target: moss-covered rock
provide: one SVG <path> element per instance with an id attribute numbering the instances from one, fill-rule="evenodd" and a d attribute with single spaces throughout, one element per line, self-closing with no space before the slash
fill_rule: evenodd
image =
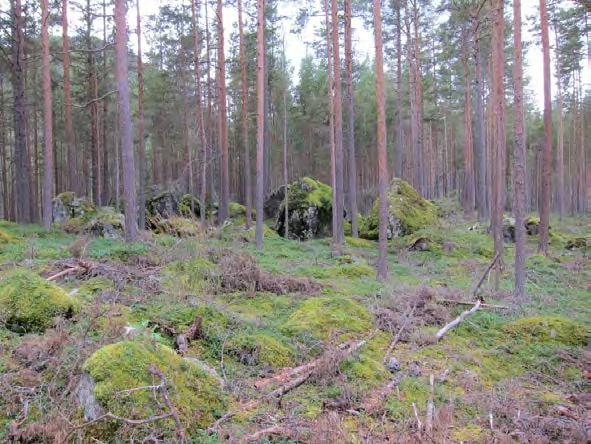
<path id="1" fill-rule="evenodd" d="M 516 222 L 514 217 L 505 216 L 503 219 L 503 236 L 506 242 L 515 242 L 515 224 Z M 538 217 L 529 215 L 525 220 L 524 223 L 527 235 L 534 236 L 539 234 L 539 228 L 540 220 Z"/>
<path id="2" fill-rule="evenodd" d="M 59 225 L 63 224 L 72 218 L 80 218 L 85 216 L 89 213 L 95 212 L 95 208 L 91 201 L 83 197 L 77 197 L 75 193 L 71 192 L 63 192 L 55 197 L 52 202 L 52 221 Z"/>
<path id="3" fill-rule="evenodd" d="M 235 202 L 230 202 L 228 206 L 230 219 L 231 218 L 241 218 L 246 216 L 246 207 L 243 205 L 239 203 Z M 252 217 L 256 217 L 256 213 L 255 208 L 251 209 L 252 215 Z"/>
<path id="4" fill-rule="evenodd" d="M 523 318 L 504 325 L 504 331 L 513 337 L 528 342 L 555 342 L 567 345 L 581 346 L 586 344 L 589 338 L 589 332 L 584 326 L 565 318 L 542 316 Z"/>
<path id="5" fill-rule="evenodd" d="M 279 338 L 264 332 L 257 332 L 255 333 L 240 333 L 232 336 L 227 342 L 226 347 L 229 354 L 234 356 L 242 363 L 248 365 L 260 365 L 275 368 L 281 368 L 293 365 L 293 359 L 294 351 Z"/>
<path id="6" fill-rule="evenodd" d="M 201 233 L 201 229 L 198 223 L 195 219 L 187 218 L 179 216 L 173 216 L 166 219 L 156 219 L 152 221 L 152 227 L 155 232 L 161 234 L 168 234 L 177 237 L 196 237 Z"/>
<path id="7" fill-rule="evenodd" d="M 388 192 L 389 209 L 388 226 L 388 239 L 411 234 L 420 229 L 436 223 L 438 219 L 435 205 L 421 196 L 410 184 L 403 180 L 395 177 L 390 184 L 390 188 Z M 379 199 L 376 200 L 368 217 L 362 221 L 360 228 L 360 237 L 367 239 L 378 240 L 379 218 Z"/>
<path id="8" fill-rule="evenodd" d="M 16 269 L 0 276 L 0 324 L 4 324 L 10 329 L 19 333 L 32 332 L 41 332 L 52 325 L 56 316 L 70 317 L 78 310 L 79 304 L 76 300 L 55 284 L 47 281 L 31 271 L 24 269 Z"/>
<path id="9" fill-rule="evenodd" d="M 296 311 L 292 314 L 282 328 L 286 333 L 299 335 L 306 334 L 316 338 L 326 340 L 334 333 L 341 334 L 366 332 L 371 328 L 372 322 L 371 315 L 363 306 L 349 298 L 332 296 L 312 298 L 304 301 Z"/>
<path id="10" fill-rule="evenodd" d="M 331 232 L 332 212 L 332 190 L 330 186 L 308 177 L 304 177 L 288 186 L 288 207 L 289 237 L 293 239 L 306 240 L 329 236 Z M 285 232 L 285 199 L 279 206 L 275 216 L 276 224 L 276 231 L 283 237 Z"/>
<path id="11" fill-rule="evenodd" d="M 590 245 L 590 244 L 586 238 L 582 237 L 576 237 L 578 238 L 573 238 L 568 240 L 565 247 L 568 250 L 580 249 L 584 249 Z M 1 234 L 0 237 L 1 239 Z"/>
<path id="12" fill-rule="evenodd" d="M 226 411 L 226 400 L 216 379 L 198 365 L 177 355 L 172 349 L 162 345 L 140 342 L 125 341 L 105 346 L 94 353 L 85 363 L 83 368 L 91 377 L 95 384 L 93 392 L 101 406 L 112 413 L 130 418 L 144 418 L 162 413 L 151 390 L 138 390 L 123 394 L 122 391 L 159 383 L 149 371 L 152 365 L 162 372 L 166 378 L 170 399 L 177 410 L 181 421 L 186 430 L 193 431 L 207 427 Z M 168 419 L 161 422 L 166 424 L 172 433 L 175 429 L 173 419 Z"/>

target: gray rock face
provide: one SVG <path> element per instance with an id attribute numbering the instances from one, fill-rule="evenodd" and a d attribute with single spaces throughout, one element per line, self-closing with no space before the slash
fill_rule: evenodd
<path id="1" fill-rule="evenodd" d="M 83 408 L 85 421 L 94 421 L 105 413 L 103 408 L 99 404 L 93 394 L 94 386 L 94 382 L 90 376 L 86 373 L 82 375 L 76 390 L 76 397 L 78 404 Z"/>
<path id="2" fill-rule="evenodd" d="M 63 224 L 69 220 L 69 219 L 83 217 L 95 211 L 94 205 L 84 197 L 77 197 L 73 192 L 64 192 L 55 197 L 52 202 L 52 222 L 58 224 Z"/>

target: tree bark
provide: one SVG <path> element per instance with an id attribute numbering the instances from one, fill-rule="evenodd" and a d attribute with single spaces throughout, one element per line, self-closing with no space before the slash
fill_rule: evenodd
<path id="1" fill-rule="evenodd" d="M 206 224 L 206 203 L 207 181 L 207 139 L 205 131 L 202 98 L 201 82 L 200 55 L 201 48 L 199 38 L 198 18 L 197 14 L 200 8 L 198 0 L 192 0 L 191 4 L 192 10 L 193 39 L 194 47 L 195 94 L 196 98 L 195 103 L 196 122 L 198 135 L 201 147 L 201 164 L 200 208 L 200 222 L 203 228 Z"/>
<path id="2" fill-rule="evenodd" d="M 64 126 L 67 155 L 68 186 L 69 190 L 78 193 L 81 191 L 78 178 L 77 155 L 75 144 L 75 139 L 72 114 L 72 90 L 70 76 L 70 42 L 68 32 L 68 0 L 63 0 L 62 5 L 62 31 L 63 37 L 62 47 L 63 55 L 63 80 L 64 102 Z"/>
<path id="3" fill-rule="evenodd" d="M 380 281 L 386 280 L 388 275 L 387 252 L 388 201 L 387 196 L 388 177 L 387 162 L 386 127 L 385 102 L 385 94 L 383 64 L 383 48 L 381 8 L 381 0 L 373 0 L 374 41 L 375 45 L 376 63 L 375 61 L 376 81 L 375 89 L 376 93 L 377 117 L 377 146 L 380 208 L 379 209 L 379 248 L 378 269 L 377 276 Z"/>
<path id="4" fill-rule="evenodd" d="M 396 66 L 397 64 L 396 74 L 396 142 L 394 150 L 394 159 L 395 177 L 402 178 L 403 173 L 402 169 L 404 148 L 404 138 L 402 120 L 403 98 L 402 89 L 402 56 L 401 33 L 401 0 L 396 0 L 395 4 L 396 12 Z"/>
<path id="5" fill-rule="evenodd" d="M 357 179 L 356 157 L 355 150 L 355 111 L 354 100 L 353 77 L 352 29 L 352 0 L 344 0 L 345 51 L 346 85 L 346 95 L 348 122 L 347 142 L 348 154 L 348 161 L 349 209 L 351 221 L 351 233 L 352 237 L 358 237 Z"/>
<path id="6" fill-rule="evenodd" d="M 2 72 L 2 67 L 0 64 L 0 171 L 2 175 L 2 206 L 4 219 L 9 220 L 13 220 L 13 216 L 10 207 L 10 201 L 9 196 L 11 195 L 9 187 L 7 160 L 6 128 L 6 124 L 4 110 L 5 103 L 4 102 L 4 76 Z"/>
<path id="7" fill-rule="evenodd" d="M 115 0 L 116 69 L 116 78 L 119 95 L 119 105 L 118 114 L 120 139 L 123 168 L 123 181 L 125 201 L 124 206 L 126 239 L 129 243 L 137 240 L 138 231 L 137 220 L 137 205 L 133 141 L 128 70 L 127 30 L 126 15 L 126 0 Z"/>
<path id="8" fill-rule="evenodd" d="M 334 106 L 335 159 L 335 172 L 336 178 L 335 183 L 336 189 L 335 191 L 336 199 L 333 203 L 333 210 L 336 214 L 335 223 L 333 227 L 333 252 L 337 255 L 341 255 L 344 238 L 343 224 L 344 204 L 343 157 L 343 131 L 342 108 L 341 77 L 339 30 L 338 9 L 338 0 L 331 0 L 332 32 L 333 64 L 334 73 L 333 80 Z"/>
<path id="9" fill-rule="evenodd" d="M 563 218 L 565 210 L 564 187 L 564 140 L 563 117 L 563 100 L 561 82 L 561 69 L 558 57 L 556 57 L 557 96 L 557 150 L 556 154 L 557 184 L 556 197 L 560 220 Z M 559 47 L 558 32 L 555 25 L 555 50 L 558 55 L 559 52 Z"/>
<path id="10" fill-rule="evenodd" d="M 265 79 L 264 54 L 265 0 L 257 0 L 257 109 L 257 150 L 256 173 L 256 245 L 259 250 L 263 248 L 263 227 L 264 211 L 263 207 L 264 181 L 264 145 L 265 121 L 264 117 L 265 105 Z"/>
<path id="11" fill-rule="evenodd" d="M 26 133 L 27 123 L 27 116 L 24 77 L 24 47 L 25 43 L 23 30 L 24 26 L 24 18 L 22 14 L 21 0 L 12 0 L 13 35 L 12 74 L 14 109 L 14 172 L 15 189 L 13 190 L 15 205 L 15 220 L 20 223 L 33 223 L 31 209 L 30 159 L 28 154 Z"/>
<path id="12" fill-rule="evenodd" d="M 526 215 L 525 202 L 526 196 L 525 181 L 526 150 L 524 132 L 523 87 L 522 49 L 521 32 L 521 0 L 513 0 L 514 32 L 514 145 L 514 193 L 513 202 L 515 218 L 515 283 L 514 298 L 518 301 L 522 300 L 525 294 L 525 243 L 526 239 L 525 226 L 525 219 Z"/>
<path id="13" fill-rule="evenodd" d="M 241 98 L 241 134 L 244 153 L 245 194 L 246 212 L 246 218 L 245 223 L 247 230 L 252 222 L 252 189 L 251 168 L 250 155 L 249 136 L 248 113 L 248 85 L 247 72 L 246 49 L 242 11 L 242 0 L 237 0 L 238 12 L 239 38 L 240 74 Z"/>
<path id="14" fill-rule="evenodd" d="M 492 65 L 493 69 L 492 78 L 492 121 L 493 125 L 492 186 L 492 204 L 491 219 L 495 253 L 500 258 L 496 262 L 495 287 L 497 289 L 502 268 L 503 240 L 502 232 L 503 206 L 502 198 L 503 194 L 504 172 L 503 164 L 505 148 L 505 124 L 504 81 L 504 0 L 492 0 Z"/>
<path id="15" fill-rule="evenodd" d="M 464 74 L 464 114 L 463 118 L 464 126 L 464 178 L 462 198 L 463 208 L 466 216 L 470 217 L 474 211 L 475 205 L 475 189 L 473 143 L 472 120 L 472 108 L 471 79 L 469 70 L 467 49 L 464 48 L 463 62 Z M 465 45 L 469 44 L 465 41 Z"/>
<path id="16" fill-rule="evenodd" d="M 141 38 L 142 38 L 141 29 L 140 0 L 136 0 L 136 13 L 137 57 L 138 98 L 138 139 L 139 144 L 138 169 L 139 174 L 138 213 L 138 225 L 141 231 L 145 228 L 146 224 L 146 160 L 145 137 L 144 100 L 144 79 L 142 53 Z"/>
<path id="17" fill-rule="evenodd" d="M 46 229 L 51 229 L 52 217 L 53 177 L 53 126 L 52 99 L 50 63 L 49 35 L 48 31 L 49 21 L 49 11 L 48 0 L 41 0 L 42 14 L 42 64 L 43 72 L 42 76 L 44 107 L 44 169 L 42 199 L 42 212 L 43 224 Z"/>
<path id="18" fill-rule="evenodd" d="M 484 80 L 482 70 L 482 58 L 480 40 L 479 35 L 475 35 L 475 66 L 476 100 L 477 136 L 478 170 L 477 183 L 477 195 L 476 200 L 479 219 L 484 220 L 488 215 L 487 194 L 486 190 L 487 184 L 486 175 L 486 141 L 484 92 Z"/>
<path id="19" fill-rule="evenodd" d="M 225 68 L 224 35 L 223 12 L 222 0 L 217 0 L 217 69 L 218 103 L 218 121 L 221 168 L 220 175 L 220 194 L 218 218 L 221 226 L 228 217 L 229 191 L 229 179 L 228 146 L 227 112 L 226 97 Z"/>
<path id="20" fill-rule="evenodd" d="M 551 190 L 552 158 L 552 117 L 550 63 L 548 24 L 548 17 L 545 0 L 540 0 L 540 18 L 543 58 L 544 92 L 544 141 L 542 159 L 542 176 L 540 206 L 539 243 L 538 249 L 540 253 L 547 255 L 549 243 L 549 225 Z"/>

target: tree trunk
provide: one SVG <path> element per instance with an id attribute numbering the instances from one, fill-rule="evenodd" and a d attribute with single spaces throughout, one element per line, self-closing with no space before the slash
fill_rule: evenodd
<path id="1" fill-rule="evenodd" d="M 563 118 L 563 101 L 560 75 L 561 75 L 560 63 L 558 57 L 556 57 L 557 96 L 557 148 L 556 157 L 557 179 L 557 184 L 556 197 L 560 220 L 562 220 L 565 211 L 564 188 L 564 141 Z M 559 52 L 558 28 L 555 25 L 555 50 L 558 55 Z"/>
<path id="2" fill-rule="evenodd" d="M 476 104 L 477 134 L 477 160 L 478 164 L 477 187 L 477 195 L 476 199 L 479 219 L 484 220 L 488 215 L 487 194 L 486 189 L 487 185 L 486 176 L 486 141 L 484 92 L 484 82 L 482 70 L 482 60 L 480 39 L 478 35 L 475 36 L 475 62 Z"/>
<path id="3" fill-rule="evenodd" d="M 137 20 L 136 24 L 137 46 L 137 68 L 138 90 L 138 140 L 139 144 L 138 169 L 139 176 L 138 193 L 138 225 L 140 230 L 145 229 L 146 223 L 146 160 L 145 137 L 144 106 L 144 79 L 142 53 L 141 38 L 142 38 L 141 29 L 140 0 L 136 0 L 136 10 Z"/>
<path id="4" fill-rule="evenodd" d="M 348 151 L 348 161 L 349 209 L 351 221 L 351 233 L 352 237 L 358 237 L 357 181 L 356 155 L 355 152 L 355 111 L 354 100 L 353 77 L 352 31 L 352 7 L 351 0 L 344 0 L 345 48 L 346 90 L 347 111 L 348 119 L 347 145 Z"/>
<path id="5" fill-rule="evenodd" d="M 116 78 L 119 95 L 119 128 L 123 167 L 123 179 L 125 202 L 125 218 L 126 240 L 129 242 L 136 241 L 138 232 L 137 220 L 137 206 L 133 141 L 130 101 L 130 94 L 128 70 L 126 7 L 125 0 L 115 0 L 116 67 Z"/>
<path id="6" fill-rule="evenodd" d="M 68 33 L 68 0 L 63 0 L 62 5 L 62 25 L 63 41 L 62 46 L 63 56 L 63 79 L 64 101 L 64 126 L 67 155 L 68 186 L 69 190 L 78 193 L 81 191 L 78 178 L 79 172 L 77 165 L 77 154 L 75 144 L 75 140 L 72 113 L 72 90 L 70 78 L 70 43 Z"/>
<path id="7" fill-rule="evenodd" d="M 7 162 L 6 126 L 4 110 L 5 103 L 4 102 L 4 76 L 1 70 L 2 66 L 0 64 L 0 171 L 2 175 L 2 206 L 4 219 L 9 220 L 13 220 L 13 216 L 10 211 L 9 186 Z"/>
<path id="8" fill-rule="evenodd" d="M 402 56 L 401 33 L 401 0 L 396 0 L 395 4 L 396 10 L 396 66 L 397 64 L 396 74 L 396 142 L 394 150 L 394 160 L 395 176 L 401 178 L 402 178 L 402 170 L 404 147 L 404 138 L 402 120 L 403 98 L 402 89 Z"/>
<path id="9" fill-rule="evenodd" d="M 221 164 L 220 169 L 220 193 L 218 221 L 221 226 L 228 217 L 229 191 L 228 141 L 227 118 L 225 70 L 224 32 L 222 0 L 217 0 L 217 72 L 218 94 L 218 117 L 219 139 Z"/>
<path id="10" fill-rule="evenodd" d="M 464 126 L 464 178 L 462 198 L 463 208 L 466 216 L 471 217 L 475 207 L 475 181 L 474 176 L 472 118 L 472 106 L 471 81 L 468 63 L 468 57 L 467 50 L 464 48 L 465 52 L 463 57 L 464 77 L 464 114 L 463 118 Z"/>
<path id="11" fill-rule="evenodd" d="M 522 44 L 521 37 L 521 0 L 513 0 L 514 32 L 514 135 L 514 190 L 513 203 L 515 218 L 515 289 L 514 296 L 516 301 L 522 300 L 525 294 L 525 243 L 526 239 L 525 226 L 525 219 L 526 215 L 525 204 L 526 195 L 525 182 L 526 151 L 524 133 L 523 94 Z"/>
<path id="12" fill-rule="evenodd" d="M 199 140 L 201 147 L 201 161 L 200 210 L 200 220 L 202 227 L 205 227 L 206 221 L 205 215 L 206 211 L 207 171 L 207 141 L 205 129 L 202 100 L 200 60 L 200 46 L 199 35 L 198 18 L 197 14 L 200 8 L 198 0 L 192 0 L 191 4 L 192 10 L 193 39 L 194 47 L 194 61 L 195 83 L 195 109 L 197 129 Z"/>
<path id="13" fill-rule="evenodd" d="M 284 211 L 285 238 L 289 240 L 289 209 L 288 192 L 287 194 L 289 180 L 288 169 L 288 126 L 287 103 L 288 83 L 286 83 L 283 95 L 283 179 L 285 192 Z M 287 73 L 285 62 L 285 43 L 283 46 L 284 73 Z"/>
<path id="14" fill-rule="evenodd" d="M 264 116 L 265 100 L 265 78 L 264 55 L 264 34 L 265 20 L 264 16 L 265 8 L 265 0 L 257 0 L 257 109 L 257 150 L 256 173 L 256 245 L 259 250 L 263 248 L 263 229 L 264 211 L 263 207 L 264 181 L 263 173 L 264 169 L 264 144 L 265 122 Z"/>
<path id="15" fill-rule="evenodd" d="M 242 13 L 242 0 L 238 0 L 237 4 L 238 8 L 239 42 L 240 72 L 241 100 L 241 134 L 244 153 L 245 194 L 246 212 L 246 218 L 245 223 L 247 230 L 252 222 L 252 189 L 251 168 L 250 155 L 249 136 L 248 113 L 248 84 L 247 73 L 246 44 L 244 34 L 244 27 Z"/>
<path id="16" fill-rule="evenodd" d="M 109 159 L 112 157 L 109 155 L 108 132 L 108 97 L 105 97 L 102 102 L 103 103 L 102 116 L 102 134 L 101 151 L 99 152 L 101 169 L 100 173 L 101 175 L 102 188 L 98 203 L 103 206 L 108 203 L 110 199 L 110 191 L 111 187 L 110 178 Z M 106 34 L 107 30 L 107 15 L 106 0 L 102 0 L 103 24 L 103 45 L 107 45 L 107 38 Z M 107 50 L 105 49 L 102 56 L 103 78 L 103 83 L 106 87 L 107 69 Z"/>
<path id="17" fill-rule="evenodd" d="M 498 290 L 500 275 L 502 269 L 503 239 L 502 230 L 503 210 L 502 195 L 503 197 L 504 170 L 503 166 L 505 146 L 505 127 L 504 78 L 504 0 L 492 0 L 492 64 L 493 68 L 492 83 L 493 142 L 492 183 L 492 208 L 491 217 L 495 254 L 500 258 L 496 263 L 495 286 Z"/>
<path id="18" fill-rule="evenodd" d="M 388 179 L 387 158 L 386 131 L 385 98 L 385 94 L 383 64 L 383 48 L 381 14 L 381 0 L 373 0 L 373 10 L 374 34 L 376 61 L 375 63 L 376 81 L 375 89 L 376 93 L 377 115 L 377 146 L 380 206 L 379 211 L 379 252 L 377 278 L 381 281 L 386 280 L 388 275 L 387 252 L 388 201 L 387 194 Z"/>
<path id="19" fill-rule="evenodd" d="M 331 0 L 332 30 L 333 66 L 334 71 L 333 82 L 334 104 L 334 122 L 335 144 L 335 171 L 336 179 L 335 183 L 336 187 L 335 193 L 336 199 L 333 203 L 333 210 L 336 214 L 336 218 L 334 219 L 336 223 L 333 227 L 333 252 L 341 256 L 344 238 L 343 224 L 344 202 L 343 157 L 343 132 L 342 109 L 341 78 L 341 71 L 339 47 L 340 47 L 339 36 L 338 5 L 338 0 Z"/>
<path id="20" fill-rule="evenodd" d="M 13 52 L 12 69 L 14 112 L 14 173 L 15 187 L 13 191 L 16 211 L 15 218 L 18 223 L 29 223 L 33 222 L 30 202 L 31 196 L 30 173 L 30 161 L 28 153 L 26 132 L 27 124 L 27 116 L 24 77 L 24 47 L 25 43 L 23 31 L 24 25 L 24 19 L 22 12 L 21 0 L 12 0 L 13 30 Z"/>
<path id="21" fill-rule="evenodd" d="M 542 179 L 540 205 L 539 244 L 538 248 L 540 253 L 547 255 L 549 242 L 549 223 L 551 191 L 552 155 L 552 119 L 550 61 L 548 23 L 548 18 L 545 0 L 540 0 L 540 17 L 543 57 L 544 87 L 544 143 L 542 159 Z"/>
<path id="22" fill-rule="evenodd" d="M 42 76 L 44 107 L 44 169 L 42 199 L 42 206 L 43 224 L 46 229 L 51 228 L 52 216 L 53 176 L 53 129 L 52 98 L 50 64 L 49 35 L 48 31 L 49 21 L 49 13 L 48 0 L 41 0 L 42 14 L 42 62 L 43 72 Z"/>

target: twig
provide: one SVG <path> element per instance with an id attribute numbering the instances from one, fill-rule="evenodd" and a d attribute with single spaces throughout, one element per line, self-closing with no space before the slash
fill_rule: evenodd
<path id="1" fill-rule="evenodd" d="M 278 436 L 287 438 L 291 438 L 294 434 L 291 430 L 284 427 L 278 426 L 272 426 L 258 431 L 241 439 L 240 443 L 260 442 L 259 441 L 266 437 L 273 436 Z"/>
<path id="2" fill-rule="evenodd" d="M 474 302 L 464 301 L 458 301 L 446 299 L 441 299 L 436 302 L 438 302 L 444 304 L 466 305 L 470 305 L 470 306 L 474 305 Z M 504 309 L 502 310 L 511 309 L 508 306 L 492 304 L 482 303 L 481 305 L 481 309 L 489 308 L 490 309 Z"/>
<path id="3" fill-rule="evenodd" d="M 416 300 L 412 307 L 407 314 L 403 323 L 399 329 L 395 337 L 389 346 L 385 354 L 383 361 L 384 365 L 386 365 L 390 355 L 399 341 L 401 337 L 401 335 L 408 325 L 413 315 L 417 305 Z"/>
<path id="4" fill-rule="evenodd" d="M 413 401 L 412 406 L 415 418 L 417 422 L 417 425 L 419 432 L 422 431 L 422 423 L 419 416 L 416 405 Z"/>
<path id="5" fill-rule="evenodd" d="M 177 410 L 170 400 L 168 392 L 167 382 L 164 374 L 153 365 L 150 365 L 149 372 L 153 375 L 159 377 L 161 382 L 159 390 L 170 412 L 170 416 L 172 416 L 175 422 L 179 441 L 182 444 L 186 444 L 187 441 L 184 429 L 180 420 Z"/>
<path id="6" fill-rule="evenodd" d="M 476 297 L 476 295 L 479 289 L 494 266 L 499 259 L 500 257 L 500 253 L 497 253 L 485 271 L 477 284 L 474 288 L 471 293 L 472 297 Z"/>
<path id="7" fill-rule="evenodd" d="M 58 279 L 67 275 L 75 273 L 81 271 L 83 271 L 83 269 L 84 268 L 76 266 L 78 267 L 74 267 L 68 268 L 48 277 L 46 280 L 49 281 L 54 281 Z"/>
<path id="8" fill-rule="evenodd" d="M 426 433 L 430 435 L 432 431 L 433 424 L 434 408 L 434 376 L 432 373 L 430 376 L 430 394 L 429 399 L 427 405 L 426 423 L 425 430 L 426 428 Z"/>

